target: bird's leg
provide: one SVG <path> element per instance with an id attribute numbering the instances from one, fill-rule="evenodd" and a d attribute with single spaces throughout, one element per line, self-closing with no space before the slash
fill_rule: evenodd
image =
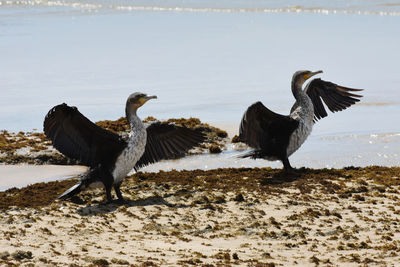
<path id="1" fill-rule="evenodd" d="M 111 190 L 112 186 L 110 185 L 105 185 L 106 194 L 107 200 L 107 204 L 112 202 Z"/>
<path id="2" fill-rule="evenodd" d="M 114 185 L 114 189 L 118 198 L 119 202 L 123 203 L 127 202 L 126 201 L 123 197 L 121 193 L 120 188 L 122 182 L 119 183 Z"/>
<path id="3" fill-rule="evenodd" d="M 294 170 L 294 169 L 290 164 L 288 157 L 284 157 L 286 158 L 282 159 L 282 162 L 284 166 L 284 170 L 286 171 L 290 171 L 289 172 Z"/>
<path id="4" fill-rule="evenodd" d="M 106 191 L 107 203 L 107 204 L 111 203 L 113 199 L 112 198 L 111 191 L 113 184 L 114 180 L 112 175 L 107 171 L 103 169 L 101 169 L 102 173 L 101 172 L 100 177 L 104 185 Z"/>

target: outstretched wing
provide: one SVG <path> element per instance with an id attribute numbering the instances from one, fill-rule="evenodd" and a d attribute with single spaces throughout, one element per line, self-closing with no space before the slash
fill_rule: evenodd
<path id="1" fill-rule="evenodd" d="M 344 87 L 328 81 L 324 81 L 318 78 L 313 80 L 309 83 L 305 89 L 306 92 L 312 101 L 314 108 L 314 120 L 315 122 L 322 118 L 326 117 L 327 113 L 323 104 L 321 98 L 331 112 L 341 111 L 349 107 L 359 101 L 362 96 L 351 92 L 361 91 L 364 89 L 356 89 Z"/>
<path id="2" fill-rule="evenodd" d="M 184 156 L 187 151 L 203 142 L 205 140 L 205 136 L 199 131 L 184 127 L 177 126 L 173 124 L 167 124 L 159 122 L 155 122 L 147 127 L 147 139 L 144 153 L 135 166 L 135 170 L 152 163 L 154 163 L 164 159 L 175 159 Z"/>
<path id="3" fill-rule="evenodd" d="M 118 135 L 104 129 L 96 125 L 79 112 L 76 107 L 71 107 L 63 103 L 52 108 L 45 117 L 44 124 L 44 131 L 46 135 L 52 142 L 55 148 L 68 157 L 78 160 L 84 165 L 92 167 L 96 166 L 100 163 L 107 164 L 113 164 L 118 155 L 127 145 L 125 141 Z"/>
<path id="4" fill-rule="evenodd" d="M 298 125 L 298 121 L 293 119 L 288 116 L 281 115 L 274 112 L 265 107 L 261 102 L 256 102 L 249 107 L 244 114 L 240 125 L 239 134 L 240 140 L 253 148 L 268 151 L 274 153 L 286 146 L 289 141 L 290 136 Z"/>

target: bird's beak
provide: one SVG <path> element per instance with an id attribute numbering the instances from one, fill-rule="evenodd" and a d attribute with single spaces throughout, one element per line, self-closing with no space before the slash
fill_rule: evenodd
<path id="1" fill-rule="evenodd" d="M 154 95 L 152 96 L 145 96 L 140 99 L 142 105 L 151 99 L 155 99 L 158 97 Z"/>
<path id="2" fill-rule="evenodd" d="M 151 99 L 157 99 L 157 96 L 153 95 L 154 96 L 148 96 L 144 97 L 146 101 L 150 100 Z"/>
<path id="3" fill-rule="evenodd" d="M 305 78 L 308 79 L 318 74 L 323 73 L 323 71 L 321 70 L 313 72 L 312 72 L 306 75 Z"/>

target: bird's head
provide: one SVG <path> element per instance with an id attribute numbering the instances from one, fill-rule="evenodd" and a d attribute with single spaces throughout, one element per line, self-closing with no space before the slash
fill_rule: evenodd
<path id="1" fill-rule="evenodd" d="M 157 96 L 149 96 L 146 94 L 138 92 L 131 94 L 128 98 L 126 104 L 126 115 L 129 120 L 130 114 L 136 114 L 137 109 L 147 102 L 148 100 L 157 98 Z"/>
<path id="2" fill-rule="evenodd" d="M 295 72 L 292 79 L 292 84 L 297 86 L 301 88 L 305 81 L 317 74 L 324 72 L 321 70 L 313 72 L 308 70 L 301 70 L 296 72 Z"/>

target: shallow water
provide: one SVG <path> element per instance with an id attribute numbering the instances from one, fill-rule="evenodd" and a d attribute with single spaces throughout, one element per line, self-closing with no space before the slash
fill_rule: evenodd
<path id="1" fill-rule="evenodd" d="M 126 96 L 135 91 L 157 94 L 159 98 L 146 104 L 138 114 L 143 118 L 149 115 L 162 119 L 173 117 L 199 117 L 202 121 L 226 125 L 236 130 L 244 110 L 252 103 L 259 100 L 274 111 L 287 114 L 294 100 L 289 87 L 293 72 L 300 69 L 325 70 L 320 77 L 348 87 L 364 88 L 362 102 L 343 112 L 332 114 L 315 125 L 312 135 L 291 159 L 295 167 L 341 167 L 351 165 L 363 166 L 373 164 L 392 166 L 400 165 L 400 92 L 400 77 L 398 69 L 400 40 L 400 1 L 324 1 L 100 1 L 1 1 L 0 12 L 0 82 L 2 96 L 0 100 L 0 128 L 15 131 L 41 129 L 44 116 L 51 107 L 62 102 L 77 106 L 91 120 L 115 119 L 123 115 Z M 145 170 L 156 170 L 160 168 L 210 168 L 230 166 L 268 166 L 281 167 L 280 163 L 272 163 L 264 161 L 238 160 L 233 156 L 236 152 L 229 149 L 220 156 L 204 156 L 152 165 Z"/>
<path id="2" fill-rule="evenodd" d="M 20 188 L 28 185 L 33 183 L 42 182 L 46 182 L 71 178 L 85 171 L 87 167 L 77 166 L 70 166 L 48 165 L 44 166 L 30 165 L 0 165 L 0 175 L 1 179 L 0 186 L 0 192 L 10 188 L 15 187 Z"/>
<path id="3" fill-rule="evenodd" d="M 354 134 L 329 136 L 319 135 L 311 135 L 299 150 L 290 157 L 290 161 L 293 167 L 298 168 L 302 167 L 317 168 L 342 168 L 346 166 L 358 166 L 363 167 L 372 165 L 391 166 L 400 166 L 400 133 L 392 133 L 390 134 Z M 178 160 L 161 162 L 145 167 L 140 171 L 147 171 L 156 172 L 160 170 L 164 170 L 203 169 L 204 170 L 225 167 L 237 168 L 238 167 L 263 167 L 282 168 L 281 161 L 276 161 L 272 162 L 259 159 L 257 160 L 237 158 L 242 152 L 236 150 L 234 144 L 230 144 L 222 154 L 217 155 L 209 154 L 205 155 L 193 156 Z"/>

